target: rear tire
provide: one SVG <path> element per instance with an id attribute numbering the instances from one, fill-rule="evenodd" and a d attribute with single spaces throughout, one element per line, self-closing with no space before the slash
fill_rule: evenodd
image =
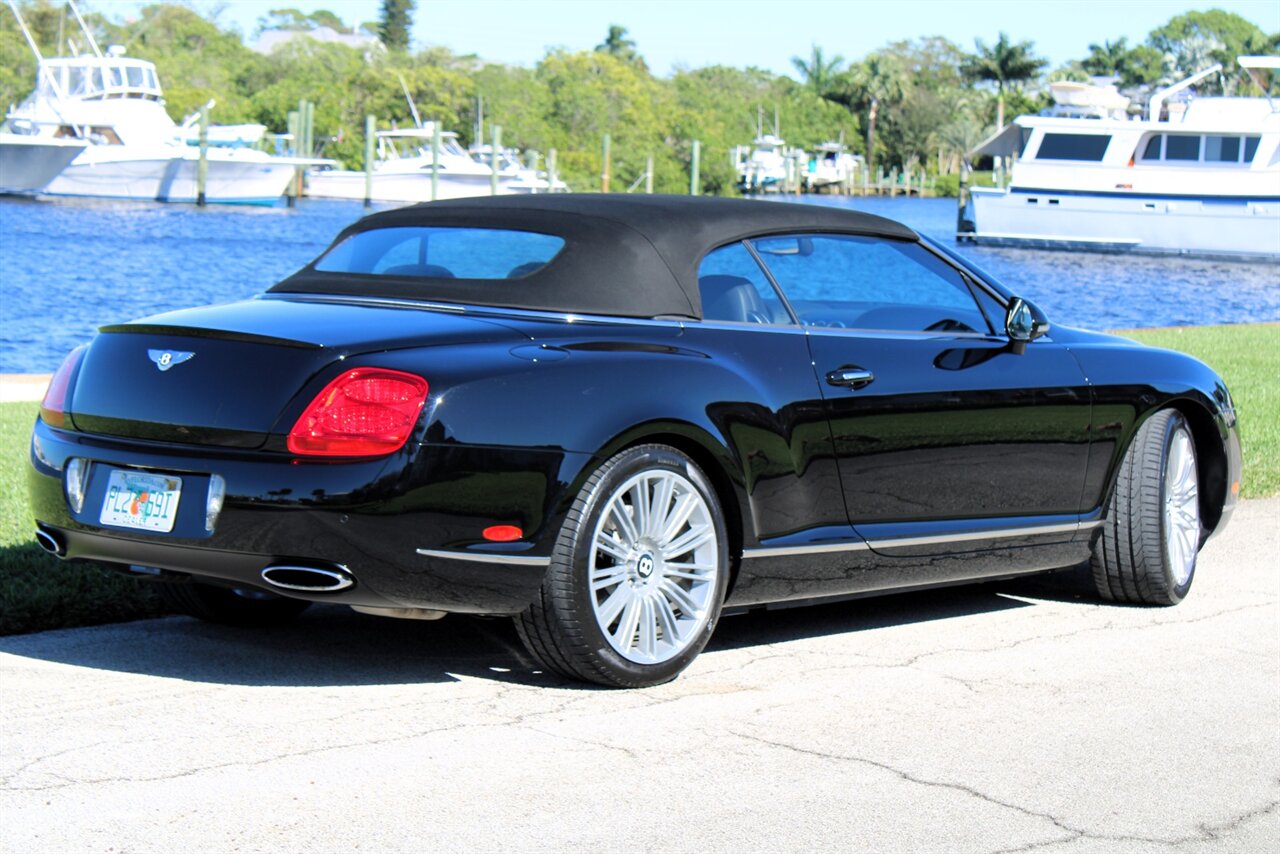
<path id="1" fill-rule="evenodd" d="M 547 668 L 564 676 L 614 687 L 647 687 L 673 680 L 703 650 L 717 623 L 727 586 L 729 537 L 717 496 L 703 472 L 687 456 L 665 445 L 642 445 L 619 452 L 593 473 L 575 500 L 560 532 L 538 600 L 514 620 L 517 630 L 530 653 Z"/>
<path id="2" fill-rule="evenodd" d="M 236 589 L 193 582 L 163 583 L 158 585 L 161 599 L 173 610 L 205 621 L 229 625 L 262 627 L 280 625 L 290 622 L 311 605 L 306 601 L 286 598 L 254 589 Z"/>
<path id="3" fill-rule="evenodd" d="M 1198 474 L 1194 443 L 1188 422 L 1178 411 L 1169 409 L 1154 414 L 1141 426 L 1121 464 L 1101 535 L 1095 542 L 1091 564 L 1096 588 L 1103 598 L 1114 601 L 1154 605 L 1176 605 L 1188 594 L 1194 577 L 1197 554 L 1204 537 L 1199 515 Z"/>

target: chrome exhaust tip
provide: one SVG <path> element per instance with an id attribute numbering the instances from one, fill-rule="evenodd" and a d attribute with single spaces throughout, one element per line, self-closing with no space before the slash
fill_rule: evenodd
<path id="1" fill-rule="evenodd" d="M 66 550 L 65 546 L 61 539 L 53 533 L 41 528 L 37 528 L 35 534 L 36 541 L 40 548 L 46 552 L 57 557 L 61 558 L 65 556 Z"/>
<path id="2" fill-rule="evenodd" d="M 273 565 L 262 570 L 261 577 L 267 584 L 280 589 L 304 592 L 334 592 L 350 588 L 355 584 L 355 580 L 344 567 L 324 568 L 293 565 Z"/>

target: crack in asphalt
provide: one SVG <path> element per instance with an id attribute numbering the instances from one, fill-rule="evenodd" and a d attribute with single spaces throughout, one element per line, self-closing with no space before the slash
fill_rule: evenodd
<path id="1" fill-rule="evenodd" d="M 771 747 L 825 760 L 858 764 L 873 767 L 887 772 L 906 782 L 926 787 L 952 790 L 1025 816 L 1046 821 L 1067 834 L 1053 839 L 1030 842 L 1020 846 L 992 850 L 987 854 L 1019 854 L 1039 848 L 1080 839 L 1095 841 L 1129 842 L 1177 846 L 1212 841 L 1250 821 L 1272 814 L 1280 810 L 1280 798 L 1242 812 L 1222 822 L 1213 824 L 1198 823 L 1196 833 L 1174 838 L 1121 834 L 1098 833 L 1069 824 L 1065 819 L 990 795 L 970 785 L 920 777 L 890 764 L 865 757 L 840 754 L 777 741 L 738 731 L 728 731 L 734 737 Z"/>

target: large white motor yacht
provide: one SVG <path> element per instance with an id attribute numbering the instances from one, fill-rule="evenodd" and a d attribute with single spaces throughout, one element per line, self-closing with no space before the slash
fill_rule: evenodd
<path id="1" fill-rule="evenodd" d="M 178 127 L 165 111 L 161 86 L 152 62 L 125 56 L 122 48 L 112 47 L 106 54 L 44 59 L 39 62 L 36 88 L 29 97 L 8 116 L 8 124 L 17 132 L 43 140 L 77 139 L 91 143 L 44 189 L 45 194 L 167 201 L 195 201 L 197 194 L 198 148 L 188 143 L 189 130 Z M 206 201 L 229 203 L 271 203 L 279 199 L 299 162 L 245 147 L 210 147 L 207 151 Z"/>
<path id="2" fill-rule="evenodd" d="M 1127 99 L 1110 86 L 1053 85 L 1056 107 L 1039 116 L 1022 116 L 971 153 L 1008 157 L 1012 162 L 1011 183 L 1006 189 L 973 188 L 970 208 L 962 214 L 957 238 L 981 243 L 1248 259 L 1280 259 L 1280 104 L 1263 97 L 1193 97 L 1193 85 L 1221 68 L 1217 66 L 1152 95 L 1144 116 L 1132 120 L 1126 115 Z M 1239 62 L 1264 87 L 1257 71 L 1280 69 L 1280 57 L 1240 57 Z"/>

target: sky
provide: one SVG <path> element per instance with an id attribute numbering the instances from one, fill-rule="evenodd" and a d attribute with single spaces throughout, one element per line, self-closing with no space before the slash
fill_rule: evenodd
<path id="1" fill-rule="evenodd" d="M 442 45 L 459 54 L 475 54 L 486 61 L 533 66 L 551 46 L 584 51 L 602 42 L 610 24 L 623 25 L 654 73 L 665 76 L 677 68 L 712 65 L 751 66 L 794 75 L 791 57 L 808 57 L 812 44 L 820 45 L 828 57 L 838 54 L 851 61 L 889 42 L 939 34 L 971 51 L 976 36 L 991 44 L 1002 29 L 1013 39 L 1034 41 L 1036 53 L 1049 59 L 1052 67 L 1088 55 L 1088 44 L 1127 36 L 1130 44 L 1142 42 L 1150 31 L 1188 10 L 1218 8 L 1242 15 L 1269 33 L 1280 32 L 1280 0 L 1216 0 L 1196 5 L 1183 0 L 843 0 L 418 0 L 412 33 L 414 47 Z M 328 9 L 350 24 L 378 19 L 380 0 L 187 0 L 202 13 L 216 12 L 219 24 L 237 26 L 250 40 L 260 17 L 271 8 Z M 82 0 L 84 5 L 117 18 L 130 18 L 149 0 Z"/>

